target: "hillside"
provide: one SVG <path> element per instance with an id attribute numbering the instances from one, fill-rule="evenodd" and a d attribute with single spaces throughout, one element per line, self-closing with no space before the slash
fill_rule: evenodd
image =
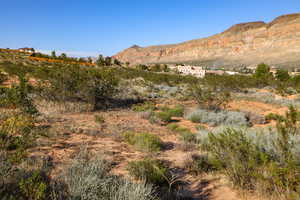
<path id="1" fill-rule="evenodd" d="M 190 63 L 207 66 L 239 66 L 244 65 L 248 66 L 257 64 L 263 62 L 280 67 L 295 67 L 299 66 L 300 60 L 300 13 L 292 14 L 280 16 L 269 23 L 261 22 L 263 21 L 237 24 L 231 27 L 223 32 L 207 38 L 198 39 L 172 45 L 160 45 L 156 46 L 142 47 L 135 45 L 115 55 L 114 57 L 124 62 L 130 62 L 131 64 L 148 63 Z"/>

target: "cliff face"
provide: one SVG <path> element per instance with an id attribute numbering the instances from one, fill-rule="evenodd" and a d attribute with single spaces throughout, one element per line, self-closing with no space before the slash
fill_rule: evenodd
<path id="1" fill-rule="evenodd" d="M 130 62 L 131 64 L 148 63 L 189 63 L 200 64 L 206 66 L 228 66 L 255 65 L 262 62 L 277 66 L 288 67 L 300 67 L 300 13 L 293 14 L 281 16 L 269 23 L 257 22 L 244 23 L 235 25 L 222 33 L 206 38 L 193 40 L 182 43 L 171 45 L 163 45 L 144 47 L 145 48 L 135 45 L 117 54 L 114 57 L 124 62 Z"/>

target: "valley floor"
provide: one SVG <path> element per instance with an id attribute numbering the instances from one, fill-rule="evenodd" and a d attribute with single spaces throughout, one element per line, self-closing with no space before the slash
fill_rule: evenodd
<path id="1" fill-rule="evenodd" d="M 259 199 L 258 197 L 254 198 L 253 195 L 242 195 L 241 192 L 234 190 L 224 177 L 218 174 L 205 174 L 199 175 L 189 174 L 184 167 L 185 161 L 193 154 L 199 154 L 199 149 L 188 150 L 184 148 L 176 135 L 165 126 L 150 123 L 148 120 L 142 118 L 140 113 L 127 109 L 120 110 L 114 110 L 103 112 L 95 112 L 71 114 L 62 114 L 52 118 L 48 125 L 52 127 L 51 131 L 52 135 L 47 138 L 40 139 L 37 147 L 31 150 L 31 156 L 40 156 L 50 160 L 55 168 L 50 175 L 54 177 L 61 172 L 65 165 L 69 163 L 82 146 L 87 146 L 88 150 L 100 155 L 105 155 L 107 159 L 112 161 L 114 166 L 112 173 L 116 175 L 120 175 L 130 179 L 126 169 L 128 162 L 141 159 L 148 156 L 157 158 L 167 162 L 176 175 L 185 182 L 184 189 L 186 196 L 196 200 L 230 200 Z M 131 146 L 121 141 L 120 135 L 125 131 L 144 132 L 152 133 L 158 135 L 164 143 L 164 149 L 157 153 L 150 154 L 137 151 Z M 230 107 L 246 108 L 251 104 L 260 112 L 274 111 L 274 108 L 262 103 L 236 102 Z M 196 131 L 195 124 L 182 118 L 176 118 L 175 121 L 182 126 Z M 103 124 L 96 123 L 94 119 L 96 114 L 104 117 L 105 121 Z M 188 105 L 195 105 L 192 101 Z"/>

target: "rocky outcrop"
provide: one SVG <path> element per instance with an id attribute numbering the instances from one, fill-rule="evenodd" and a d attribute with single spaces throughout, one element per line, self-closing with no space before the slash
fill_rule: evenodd
<path id="1" fill-rule="evenodd" d="M 163 45 L 144 47 L 140 47 L 136 45 L 121 52 L 114 56 L 116 58 L 124 62 L 130 62 L 131 64 L 146 63 L 188 63 L 197 64 L 205 66 L 245 66 L 254 65 L 263 62 L 276 66 L 289 67 L 300 67 L 300 13 L 293 14 L 281 16 L 269 23 L 261 22 L 263 21 L 237 24 L 225 31 L 207 38 L 193 40 L 182 43 L 171 45 Z"/>

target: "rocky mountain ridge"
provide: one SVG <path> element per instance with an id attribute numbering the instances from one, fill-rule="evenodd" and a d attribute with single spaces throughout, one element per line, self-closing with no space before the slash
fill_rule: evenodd
<path id="1" fill-rule="evenodd" d="M 263 62 L 280 67 L 300 67 L 300 13 L 279 16 L 270 23 L 266 23 L 262 21 L 237 24 L 233 26 L 221 33 L 205 38 L 193 40 L 177 44 L 142 47 L 135 45 L 115 55 L 114 57 L 124 62 L 129 62 L 132 64 L 161 63 L 187 63 L 205 66 L 217 66 L 221 67 L 248 66 L 254 65 Z"/>

